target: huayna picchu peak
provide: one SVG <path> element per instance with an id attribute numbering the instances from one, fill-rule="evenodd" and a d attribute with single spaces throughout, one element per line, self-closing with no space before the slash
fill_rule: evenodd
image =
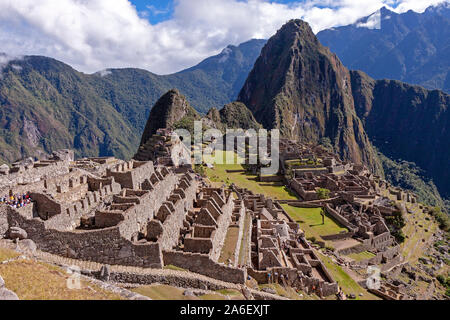
<path id="1" fill-rule="evenodd" d="M 283 137 L 318 143 L 324 138 L 330 139 L 333 146 L 344 159 L 366 164 L 376 172 L 382 172 L 381 166 L 366 134 L 361 121 L 356 115 L 352 93 L 350 72 L 342 65 L 339 59 L 326 48 L 322 46 L 307 23 L 301 20 L 292 20 L 283 26 L 268 42 L 263 49 L 240 94 L 238 100 L 244 103 L 254 113 L 256 120 L 268 128 L 279 128 Z"/>

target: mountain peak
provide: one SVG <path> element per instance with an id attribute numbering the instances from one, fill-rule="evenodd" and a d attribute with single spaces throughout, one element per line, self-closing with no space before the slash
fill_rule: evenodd
<path id="1" fill-rule="evenodd" d="M 173 129 L 174 125 L 188 115 L 197 116 L 197 112 L 191 106 L 185 97 L 176 89 L 171 89 L 158 100 L 152 109 L 141 140 L 141 145 L 143 145 L 161 128 L 168 128 Z"/>
<path id="2" fill-rule="evenodd" d="M 355 115 L 352 95 L 350 74 L 337 57 L 320 44 L 308 23 L 297 19 L 288 22 L 268 41 L 241 91 L 238 100 L 244 103 L 254 114 L 257 121 L 267 128 L 272 129 L 279 129 L 282 136 L 291 139 L 318 143 L 323 138 L 329 138 L 344 159 L 351 160 L 356 163 L 364 163 L 373 169 L 377 166 L 373 150 L 359 118 Z"/>

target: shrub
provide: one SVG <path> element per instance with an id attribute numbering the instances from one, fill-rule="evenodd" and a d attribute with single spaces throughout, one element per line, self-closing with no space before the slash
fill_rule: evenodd
<path id="1" fill-rule="evenodd" d="M 316 238 L 314 237 L 311 237 L 307 238 L 307 240 L 313 243 L 317 242 L 316 241 Z"/>
<path id="2" fill-rule="evenodd" d="M 447 232 L 450 231 L 450 220 L 449 216 L 445 213 L 438 207 L 433 207 L 435 208 L 431 208 L 430 213 L 435 219 L 439 224 L 439 227 L 443 230 Z"/>
<path id="3" fill-rule="evenodd" d="M 331 191 L 327 189 L 323 188 L 319 188 L 317 191 L 317 196 L 318 194 L 319 199 L 328 199 L 330 196 Z"/>
<path id="4" fill-rule="evenodd" d="M 437 279 L 439 282 L 440 283 L 445 286 L 446 280 L 444 276 L 443 275 L 439 275 L 438 274 Z"/>

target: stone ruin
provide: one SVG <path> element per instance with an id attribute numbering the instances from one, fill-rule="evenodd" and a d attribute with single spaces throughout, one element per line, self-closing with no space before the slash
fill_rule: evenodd
<path id="1" fill-rule="evenodd" d="M 374 258 L 359 262 L 355 262 L 354 266 L 364 267 L 370 264 L 382 264 L 382 269 L 388 269 L 402 262 L 399 247 L 385 222 L 385 217 L 391 215 L 398 210 L 387 197 L 387 195 L 393 196 L 396 200 L 414 204 L 417 200 L 415 196 L 400 189 L 392 187 L 385 181 L 371 173 L 365 166 L 341 161 L 337 156 L 328 151 L 324 147 L 298 143 L 294 141 L 282 140 L 280 144 L 280 161 L 281 173 L 285 175 L 286 185 L 297 194 L 300 200 L 292 202 L 294 206 L 311 208 L 322 207 L 324 211 L 348 231 L 341 234 L 322 236 L 322 240 L 332 241 L 336 248 L 336 254 L 341 256 L 366 251 L 374 253 Z M 325 199 L 320 199 L 318 189 L 329 189 L 329 197 Z"/>
<path id="2" fill-rule="evenodd" d="M 254 195 L 250 190 L 234 188 L 234 190 L 243 201 L 251 220 L 251 244 L 249 258 L 246 262 L 248 273 L 260 283 L 278 283 L 305 291 L 309 294 L 314 293 L 321 297 L 337 294 L 338 290 L 338 285 L 332 277 L 325 266 L 320 260 L 306 239 L 304 233 L 299 226 L 284 210 L 278 202 L 260 195 Z"/>
<path id="3" fill-rule="evenodd" d="M 147 155 L 127 162 L 110 157 L 85 158 L 73 161 L 70 152 L 56 153 L 52 159 L 17 163 L 10 169 L 3 168 L 0 175 L 0 195 L 29 194 L 33 202 L 28 206 L 16 209 L 0 203 L 0 237 L 8 237 L 12 227 L 23 229 L 40 250 L 64 257 L 113 265 L 159 268 L 171 265 L 227 282 L 244 284 L 249 275 L 261 284 L 276 282 L 324 297 L 338 293 L 339 287 L 299 227 L 282 208 L 279 202 L 234 186 L 228 189 L 210 187 L 183 162 L 175 160 L 181 153 L 168 142 L 169 131 L 159 131 L 155 138 L 158 149 L 139 150 L 138 155 L 154 150 L 155 161 L 142 161 Z M 281 169 L 283 173 L 287 173 L 286 161 L 294 160 L 293 176 L 285 175 L 286 184 L 299 195 L 300 200 L 289 202 L 293 206 L 320 207 L 349 231 L 340 234 L 324 236 L 323 241 L 331 241 L 337 246 L 335 252 L 338 257 L 367 250 L 375 253 L 371 260 L 359 262 L 359 266 L 382 263 L 387 269 L 401 262 L 399 248 L 383 218 L 395 210 L 383 194 L 387 193 L 399 200 L 416 202 L 415 196 L 392 187 L 362 166 L 343 162 L 324 149 L 282 141 Z M 233 256 L 224 262 L 225 244 L 230 238 L 230 231 L 234 231 Z M 330 189 L 330 199 L 318 199 L 317 188 Z M 187 151 L 183 149 L 182 158 L 187 156 Z M 339 246 L 344 242 L 351 242 L 346 246 Z"/>
<path id="4" fill-rule="evenodd" d="M 184 145 L 180 137 L 174 132 L 168 129 L 157 129 L 156 134 L 151 137 L 145 144 L 140 147 L 137 153 L 133 158 L 137 160 L 148 161 L 153 161 L 156 165 L 171 166 L 179 167 L 184 165 L 189 166 L 191 163 L 191 150 Z"/>

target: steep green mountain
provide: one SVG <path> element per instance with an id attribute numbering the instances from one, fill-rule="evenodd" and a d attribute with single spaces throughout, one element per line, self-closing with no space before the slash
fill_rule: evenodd
<path id="1" fill-rule="evenodd" d="M 448 212 L 450 208 L 446 202 L 442 198 L 434 182 L 427 177 L 422 169 L 413 163 L 405 161 L 395 161 L 378 152 L 378 154 L 382 162 L 386 178 L 391 184 L 411 191 L 418 196 L 419 202 L 435 207 L 439 207 Z"/>
<path id="2" fill-rule="evenodd" d="M 226 105 L 220 110 L 213 108 L 209 111 L 205 118 L 205 122 L 211 127 L 216 128 L 225 133 L 227 129 L 252 129 L 257 130 L 263 127 L 257 122 L 252 113 L 243 103 L 237 102 L 233 102 Z"/>
<path id="3" fill-rule="evenodd" d="M 382 173 L 381 165 L 366 134 L 361 121 L 356 114 L 352 93 L 350 72 L 343 66 L 339 59 L 320 43 L 306 22 L 299 20 L 292 20 L 286 24 L 268 41 L 249 76 L 239 96 L 238 100 L 244 103 L 253 113 L 256 119 L 266 128 L 279 128 L 283 137 L 318 143 L 324 138 L 329 138 L 336 151 L 345 159 L 351 160 L 356 163 L 364 163 L 377 172 Z"/>
<path id="4" fill-rule="evenodd" d="M 122 113 L 108 101 L 99 96 L 97 89 L 91 85 L 91 77 L 78 72 L 66 65 L 53 59 L 41 57 L 28 57 L 21 60 L 10 62 L 3 70 L 0 85 L 0 159 L 10 162 L 25 156 L 34 156 L 43 152 L 47 152 L 61 148 L 75 148 L 77 156 L 114 155 L 125 158 L 129 156 L 139 136 L 129 119 L 125 118 Z"/>
<path id="5" fill-rule="evenodd" d="M 172 89 L 162 96 L 157 102 L 152 109 L 149 116 L 144 132 L 142 136 L 140 146 L 144 145 L 160 128 L 176 129 L 180 125 L 180 121 L 191 119 L 194 121 L 197 120 L 201 120 L 200 116 L 193 107 L 192 108 L 185 96 L 181 95 L 179 91 L 175 89 Z"/>
<path id="6" fill-rule="evenodd" d="M 2 55 L 0 61 L 0 162 L 12 162 L 20 158 L 39 155 L 60 148 L 73 148 L 78 156 L 102 156 L 113 155 L 120 158 L 130 158 L 139 145 L 141 135 L 152 107 L 163 94 L 172 88 L 176 88 L 190 100 L 198 111 L 205 113 L 213 106 L 219 107 L 235 99 L 264 43 L 264 40 L 252 40 L 237 46 L 229 46 L 221 54 L 207 59 L 197 66 L 173 75 L 160 76 L 144 70 L 134 69 L 109 69 L 90 75 L 78 72 L 66 64 L 50 58 L 35 56 L 31 56 L 15 59 Z"/>
<path id="7" fill-rule="evenodd" d="M 329 29 L 319 32 L 317 36 L 323 45 L 327 46 L 336 53 L 347 67 L 354 70 L 362 70 L 375 79 L 394 79 L 414 84 L 418 84 L 429 89 L 441 89 L 450 93 L 450 4 L 446 2 L 438 6 L 430 7 L 423 13 L 419 13 L 411 11 L 402 14 L 398 14 L 387 9 L 383 8 L 370 16 L 363 18 L 351 25 Z"/>
<path id="8" fill-rule="evenodd" d="M 260 54 L 262 48 L 266 42 L 265 40 L 251 40 L 238 46 L 228 46 L 218 55 L 208 58 L 196 66 L 172 75 L 161 77 L 171 83 L 171 87 L 179 89 L 199 112 L 205 113 L 212 107 L 220 108 L 231 101 L 235 100 L 257 58 Z"/>
<path id="9" fill-rule="evenodd" d="M 424 170 L 428 179 L 432 178 L 444 197 L 450 196 L 450 110 L 450 95 L 438 90 L 430 91 L 418 86 L 409 85 L 398 81 L 383 80 L 375 81 L 362 72 L 354 71 L 352 75 L 352 85 L 357 113 L 364 123 L 365 128 L 373 144 L 384 154 L 392 159 L 400 159 L 413 162 Z"/>

